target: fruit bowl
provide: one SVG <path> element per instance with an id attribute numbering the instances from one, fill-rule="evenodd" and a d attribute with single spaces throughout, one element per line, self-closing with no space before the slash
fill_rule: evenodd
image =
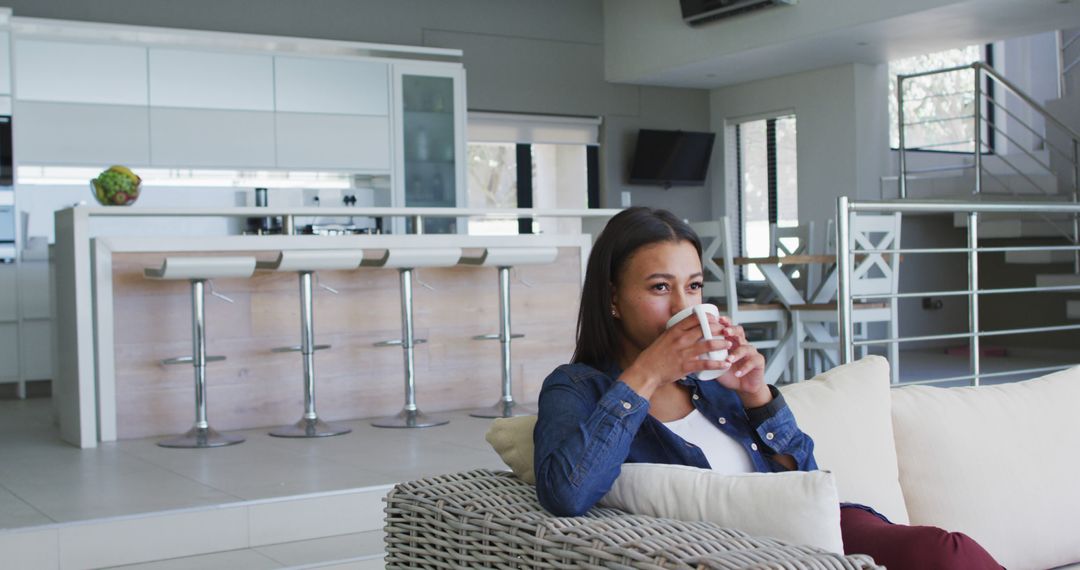
<path id="1" fill-rule="evenodd" d="M 100 174 L 97 178 L 91 179 L 90 184 L 91 190 L 95 198 L 101 205 L 110 206 L 126 206 L 134 203 L 139 195 L 141 187 L 141 178 L 125 166 L 114 165 Z"/>

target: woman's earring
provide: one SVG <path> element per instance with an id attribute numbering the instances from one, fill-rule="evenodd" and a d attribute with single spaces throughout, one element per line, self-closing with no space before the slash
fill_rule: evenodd
<path id="1" fill-rule="evenodd" d="M 612 317 L 616 317 L 617 319 L 617 311 L 613 308 L 611 311 L 611 313 Z"/>

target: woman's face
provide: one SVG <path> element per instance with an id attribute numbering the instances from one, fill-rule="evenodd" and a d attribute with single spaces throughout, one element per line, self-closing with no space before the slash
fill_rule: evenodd
<path id="1" fill-rule="evenodd" d="M 702 302 L 703 273 L 701 263 L 695 248 L 689 241 L 663 241 L 644 246 L 632 254 L 617 277 L 613 292 L 613 308 L 623 350 L 623 362 L 631 362 L 663 332 L 670 317 L 686 307 Z"/>

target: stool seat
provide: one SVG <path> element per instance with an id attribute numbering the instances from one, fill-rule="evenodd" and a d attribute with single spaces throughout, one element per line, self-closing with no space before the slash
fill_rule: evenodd
<path id="1" fill-rule="evenodd" d="M 437 267 L 448 267 L 456 265 L 462 257 L 462 248 L 414 248 L 388 248 L 382 256 L 371 259 L 364 259 L 361 265 L 367 267 L 404 268 Z"/>
<path id="2" fill-rule="evenodd" d="M 218 278 L 243 278 L 252 276 L 256 266 L 255 257 L 245 256 L 205 257 L 184 256 L 186 257 L 166 257 L 160 268 L 144 268 L 144 278 L 164 280 L 184 280 L 199 279 L 204 280 Z"/>
<path id="3" fill-rule="evenodd" d="M 256 269 L 295 272 L 311 272 L 325 270 L 352 270 L 358 268 L 364 257 L 364 251 L 360 250 L 340 249 L 342 250 L 284 250 L 279 253 L 275 261 L 259 261 L 256 265 Z"/>
<path id="4" fill-rule="evenodd" d="M 558 257 L 558 251 L 556 247 L 490 247 L 484 249 L 479 256 L 463 256 L 459 262 L 464 265 L 495 267 L 507 267 L 524 265 L 552 263 Z"/>

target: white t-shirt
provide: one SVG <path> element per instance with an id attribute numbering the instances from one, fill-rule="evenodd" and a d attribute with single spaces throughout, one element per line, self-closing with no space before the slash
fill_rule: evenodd
<path id="1" fill-rule="evenodd" d="M 713 471 L 725 474 L 738 474 L 756 472 L 747 452 L 738 442 L 714 425 L 695 408 L 691 413 L 681 419 L 663 423 L 666 427 L 686 441 L 701 448 Z"/>

